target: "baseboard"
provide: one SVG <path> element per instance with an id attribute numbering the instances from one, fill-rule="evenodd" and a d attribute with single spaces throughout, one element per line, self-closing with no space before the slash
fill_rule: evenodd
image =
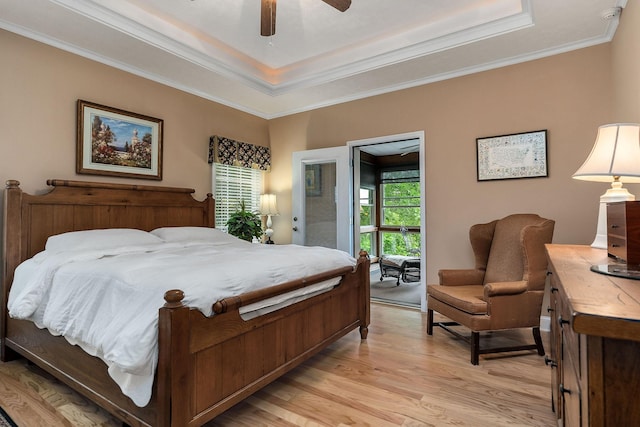
<path id="1" fill-rule="evenodd" d="M 541 331 L 550 332 L 550 317 L 548 316 L 541 316 L 540 319 L 540 329 Z"/>

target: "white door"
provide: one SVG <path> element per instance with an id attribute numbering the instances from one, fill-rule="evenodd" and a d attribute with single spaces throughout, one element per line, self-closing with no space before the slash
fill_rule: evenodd
<path id="1" fill-rule="evenodd" d="M 292 191 L 292 243 L 307 246 L 321 246 L 338 249 L 353 255 L 352 209 L 351 196 L 352 181 L 348 146 L 322 149 L 293 152 Z"/>

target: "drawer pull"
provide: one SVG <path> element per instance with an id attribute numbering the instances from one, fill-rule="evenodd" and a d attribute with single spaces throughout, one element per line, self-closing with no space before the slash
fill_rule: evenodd
<path id="1" fill-rule="evenodd" d="M 554 310 L 554 309 L 549 306 L 547 308 L 547 312 L 550 313 L 556 310 Z"/>
<path id="2" fill-rule="evenodd" d="M 565 394 L 571 394 L 571 390 L 570 389 L 566 389 L 563 385 L 564 384 L 560 384 L 559 387 L 559 389 L 560 393 Z"/>
<path id="3" fill-rule="evenodd" d="M 620 247 L 620 245 L 616 244 L 615 244 L 610 245 L 614 248 Z"/>
<path id="4" fill-rule="evenodd" d="M 558 288 L 554 287 L 551 287 L 550 290 L 552 293 L 558 292 Z"/>
<path id="5" fill-rule="evenodd" d="M 560 315 L 558 318 L 558 323 L 560 326 L 561 327 L 565 324 L 570 324 L 570 321 L 568 320 L 563 319 Z"/>
<path id="6" fill-rule="evenodd" d="M 545 355 L 544 361 L 545 363 L 545 365 L 549 366 L 549 364 L 552 368 L 557 367 L 557 363 L 553 360 L 549 358 L 549 357 Z"/>
<path id="7" fill-rule="evenodd" d="M 613 229 L 619 228 L 621 226 L 614 224 L 610 227 Z"/>

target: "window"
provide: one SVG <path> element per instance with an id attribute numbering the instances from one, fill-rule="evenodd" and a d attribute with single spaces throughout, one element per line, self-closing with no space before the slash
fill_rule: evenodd
<path id="1" fill-rule="evenodd" d="M 419 229 L 421 220 L 420 203 L 421 195 L 419 179 L 419 169 L 411 169 L 407 170 L 386 170 L 381 172 L 381 227 L 382 254 L 414 255 L 420 252 L 420 236 Z"/>
<path id="2" fill-rule="evenodd" d="M 263 171 L 256 169 L 251 169 L 242 167 L 213 163 L 213 190 L 215 201 L 215 227 L 227 232 L 226 224 L 231 214 L 240 208 L 240 203 L 244 201 L 246 210 L 253 212 L 259 212 L 259 200 L 263 185 Z"/>
<path id="3" fill-rule="evenodd" d="M 360 188 L 360 226 L 371 226 L 375 224 L 374 219 L 375 221 L 374 200 L 374 190 L 365 188 Z"/>
<path id="4" fill-rule="evenodd" d="M 377 229 L 375 226 L 375 190 L 367 188 L 361 187 L 360 192 L 360 249 L 367 251 L 370 256 L 377 256 L 376 245 L 376 233 Z"/>
<path id="5" fill-rule="evenodd" d="M 420 210 L 420 193 L 419 170 L 410 170 L 383 171 L 381 175 L 382 201 L 382 219 L 381 224 L 384 226 L 420 226 L 421 213 Z"/>

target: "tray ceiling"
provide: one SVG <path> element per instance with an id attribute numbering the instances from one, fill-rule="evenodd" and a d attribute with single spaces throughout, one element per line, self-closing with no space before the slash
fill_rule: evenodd
<path id="1" fill-rule="evenodd" d="M 616 7 L 625 7 L 627 0 L 353 0 L 350 9 L 342 13 L 319 0 L 279 0 L 277 4 L 277 28 L 274 37 L 260 36 L 260 0 L 0 0 L 0 27 L 7 30 L 214 101 L 266 118 L 273 118 L 534 59 L 610 41 L 617 27 Z"/>

